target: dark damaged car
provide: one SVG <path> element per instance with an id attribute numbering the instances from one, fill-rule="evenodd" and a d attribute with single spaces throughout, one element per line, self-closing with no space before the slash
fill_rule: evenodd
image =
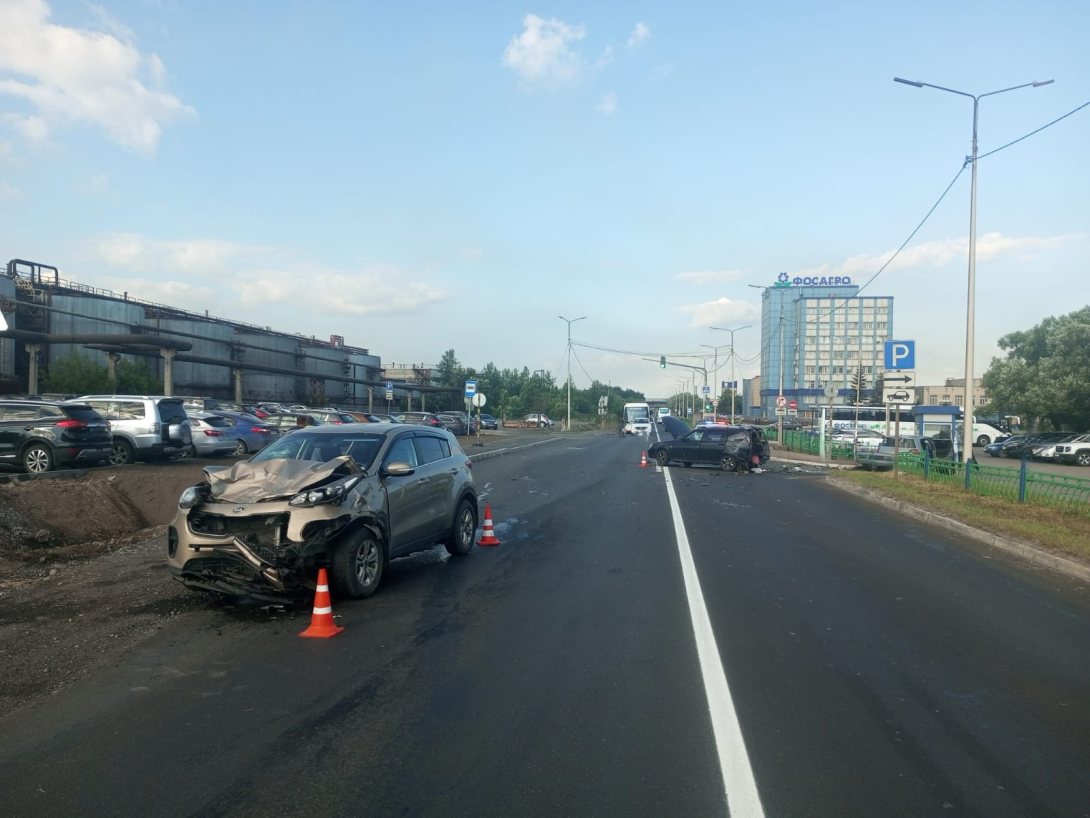
<path id="1" fill-rule="evenodd" d="M 672 428 L 668 424 L 667 429 L 676 439 L 659 441 L 649 447 L 648 456 L 654 459 L 662 466 L 679 463 L 689 467 L 694 464 L 715 465 L 726 471 L 746 471 L 766 464 L 770 455 L 770 448 L 761 429 L 755 426 L 739 425 L 732 426 L 716 425 L 706 425 L 689 430 L 681 423 Z"/>
<path id="2" fill-rule="evenodd" d="M 473 548 L 478 516 L 478 500 L 469 460 L 453 436 L 444 430 L 399 424 L 335 424 L 301 429 L 274 442 L 252 458 L 229 466 L 207 466 L 204 481 L 182 492 L 178 513 L 168 531 L 168 563 L 173 575 L 191 589 L 273 602 L 312 592 L 318 567 L 328 567 L 333 585 L 342 597 L 365 598 L 376 592 L 389 560 L 443 543 L 452 555 L 465 555 Z"/>

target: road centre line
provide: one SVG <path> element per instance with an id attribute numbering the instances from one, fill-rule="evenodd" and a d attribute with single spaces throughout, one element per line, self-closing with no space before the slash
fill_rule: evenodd
<path id="1" fill-rule="evenodd" d="M 764 814 L 752 769 L 704 598 L 669 470 L 663 469 L 695 640 L 717 749 L 727 805 L 731 818 L 763 818 Z"/>

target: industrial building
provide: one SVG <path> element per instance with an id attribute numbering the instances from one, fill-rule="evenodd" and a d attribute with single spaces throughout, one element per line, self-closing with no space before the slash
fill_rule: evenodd
<path id="1" fill-rule="evenodd" d="M 8 328 L 0 333 L 0 392 L 11 394 L 38 393 L 41 374 L 47 371 L 51 362 L 78 355 L 106 365 L 111 372 L 120 360 L 141 360 L 163 381 L 165 394 L 219 398 L 248 403 L 267 400 L 316 406 L 330 405 L 374 411 L 385 410 L 387 385 L 392 385 L 394 408 L 423 409 L 431 392 L 451 392 L 425 383 L 395 380 L 384 372 L 380 357 L 363 348 L 346 344 L 342 335 L 319 339 L 196 313 L 63 279 L 56 267 L 17 259 L 10 261 L 0 279 L 0 308 Z"/>
<path id="2" fill-rule="evenodd" d="M 874 385 L 875 377 L 882 370 L 884 342 L 893 337 L 893 296 L 861 296 L 849 276 L 809 277 L 791 277 L 782 272 L 774 285 L 763 288 L 762 300 L 760 397 L 761 415 L 768 417 L 774 416 L 778 396 L 797 401 L 798 411 L 812 410 L 823 404 L 854 404 L 856 400 L 854 385 L 856 371 L 862 372 L 867 390 Z"/>

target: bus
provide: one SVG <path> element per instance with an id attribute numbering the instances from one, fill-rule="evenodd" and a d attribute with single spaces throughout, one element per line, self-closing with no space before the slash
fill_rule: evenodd
<path id="1" fill-rule="evenodd" d="M 895 424 L 894 406 L 889 406 L 889 419 L 887 423 L 887 411 L 886 407 L 861 406 L 834 406 L 828 410 L 828 423 L 830 431 L 855 429 L 858 421 L 858 428 L 873 430 L 892 437 L 895 433 Z M 1008 431 L 974 417 L 972 440 L 976 446 L 983 446 L 1007 436 Z M 900 405 L 901 432 L 905 434 L 906 426 L 916 426 L 913 414 L 914 405 Z M 943 431 L 949 433 L 949 423 L 926 423 L 922 433 L 927 436 L 933 436 Z M 957 417 L 959 421 L 959 439 L 963 430 L 963 414 L 959 413 Z"/>
<path id="2" fill-rule="evenodd" d="M 645 402 L 624 403 L 622 414 L 622 423 L 625 433 L 632 434 L 634 430 L 633 424 L 638 421 L 642 421 L 649 425 L 651 420 L 651 414 L 649 404 Z"/>

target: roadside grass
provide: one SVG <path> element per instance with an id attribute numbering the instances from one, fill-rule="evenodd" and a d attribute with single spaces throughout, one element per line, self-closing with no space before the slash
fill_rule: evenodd
<path id="1" fill-rule="evenodd" d="M 943 515 L 980 529 L 1034 543 L 1048 550 L 1090 561 L 1090 508 L 1057 507 L 1045 505 L 1023 504 L 1010 500 L 967 493 L 959 487 L 925 481 L 921 478 L 902 474 L 895 478 L 892 472 L 841 471 L 830 473 L 830 479 L 844 480 L 887 496 Z"/>

